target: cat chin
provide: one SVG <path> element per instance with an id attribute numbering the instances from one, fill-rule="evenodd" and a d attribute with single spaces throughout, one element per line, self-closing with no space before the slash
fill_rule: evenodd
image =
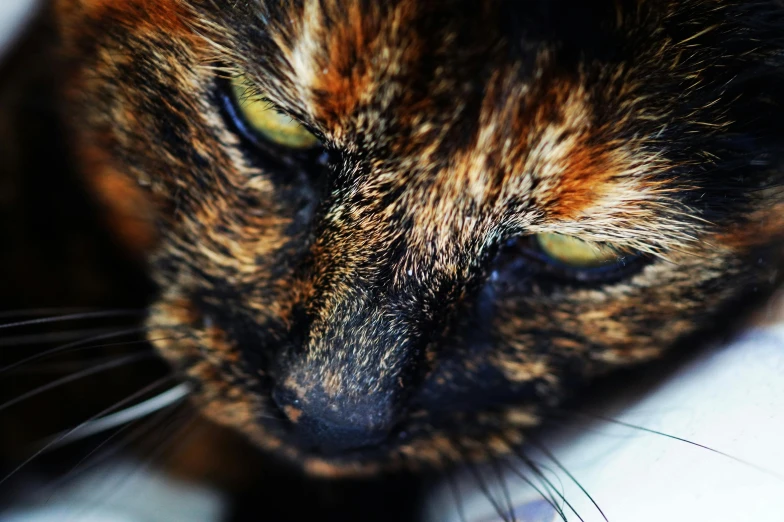
<path id="1" fill-rule="evenodd" d="M 395 471 L 387 469 L 376 463 L 369 463 L 355 462 L 349 463 L 337 461 L 338 462 L 316 457 L 306 458 L 302 464 L 302 468 L 305 473 L 311 476 L 320 478 L 333 479 L 367 478 L 375 476 L 385 472 Z"/>

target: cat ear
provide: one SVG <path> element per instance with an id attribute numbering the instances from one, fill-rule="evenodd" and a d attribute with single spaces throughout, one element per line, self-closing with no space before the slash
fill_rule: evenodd
<path id="1" fill-rule="evenodd" d="M 160 31 L 174 34 L 181 33 L 185 27 L 186 9 L 182 2 L 174 0 L 53 0 L 54 18 L 57 22 L 59 31 L 67 43 L 84 37 L 88 27 L 105 29 L 108 24 L 124 24 L 130 27 L 143 27 L 146 23 Z M 94 23 L 86 24 L 89 19 Z"/>
<path id="2" fill-rule="evenodd" d="M 523 57 L 529 56 L 543 48 L 557 49 L 561 60 L 588 55 L 595 57 L 601 57 L 617 52 L 617 35 L 633 8 L 625 0 L 595 0 L 587 2 L 583 0 L 539 0 L 527 2 L 508 0 L 502 3 L 501 17 L 503 30 L 507 38 Z"/>
<path id="3" fill-rule="evenodd" d="M 62 24 L 77 23 L 81 17 L 97 12 L 104 8 L 108 4 L 112 2 L 105 0 L 54 0 L 53 5 L 56 14 L 55 19 Z"/>

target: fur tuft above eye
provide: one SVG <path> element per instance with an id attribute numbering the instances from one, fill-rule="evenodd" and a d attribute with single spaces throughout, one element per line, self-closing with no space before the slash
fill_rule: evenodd
<path id="1" fill-rule="evenodd" d="M 319 140 L 301 124 L 287 115 L 276 110 L 255 88 L 250 80 L 244 75 L 237 75 L 232 80 L 232 94 L 239 111 L 249 127 L 262 137 L 277 145 L 300 150 L 315 148 L 320 144 Z"/>

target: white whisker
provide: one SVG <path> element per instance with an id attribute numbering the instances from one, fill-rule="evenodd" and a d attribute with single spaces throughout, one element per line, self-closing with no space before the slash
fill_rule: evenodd
<path id="1" fill-rule="evenodd" d="M 136 361 L 153 357 L 153 353 L 140 353 L 114 359 L 108 362 L 103 363 L 61 378 L 57 379 L 8 401 L 0 405 L 0 412 L 23 401 L 55 388 L 88 376 L 125 365 Z"/>
<path id="2" fill-rule="evenodd" d="M 75 427 L 63 433 L 56 438 L 48 442 L 7 474 L 0 479 L 0 485 L 4 484 L 8 480 L 24 467 L 46 451 L 52 446 L 58 443 L 60 439 L 69 436 L 70 433 L 75 432 L 88 423 L 104 416 L 148 393 L 165 382 L 174 378 L 172 375 L 160 378 L 122 400 L 92 416 Z"/>
<path id="3" fill-rule="evenodd" d="M 187 383 L 182 383 L 170 389 L 140 403 L 117 412 L 90 421 L 74 430 L 62 432 L 51 437 L 43 445 L 48 446 L 47 451 L 56 449 L 64 445 L 71 443 L 134 421 L 171 406 L 185 399 L 192 391 L 191 385 Z"/>
<path id="4" fill-rule="evenodd" d="M 103 334 L 113 332 L 114 328 L 93 328 L 91 329 L 83 329 L 66 331 L 52 332 L 40 334 L 23 335 L 10 337 L 0 338 L 0 347 L 14 347 L 52 342 L 62 342 L 82 338 L 89 336 Z"/>
<path id="5" fill-rule="evenodd" d="M 84 313 L 68 314 L 52 317 L 34 319 L 9 323 L 0 325 L 0 329 L 6 329 L 25 326 L 47 324 L 58 322 L 72 321 L 86 319 L 92 319 L 118 317 L 126 317 L 141 316 L 144 312 L 137 310 L 114 310 L 112 311 L 88 312 Z"/>
<path id="6" fill-rule="evenodd" d="M 40 352 L 4 367 L 0 367 L 0 375 L 26 364 L 73 348 L 80 347 L 91 342 L 115 338 L 147 331 L 147 327 L 135 327 L 106 334 L 94 336 L 62 345 Z M 109 343 L 103 345 L 87 346 L 83 349 L 90 349 L 111 346 Z"/>
<path id="7" fill-rule="evenodd" d="M 44 308 L 25 309 L 13 310 L 9 310 L 0 312 L 0 319 L 43 316 L 53 316 L 58 314 L 62 315 L 71 314 L 77 314 L 104 311 L 100 309 L 85 307 L 67 307 L 63 308 L 49 307 Z"/>

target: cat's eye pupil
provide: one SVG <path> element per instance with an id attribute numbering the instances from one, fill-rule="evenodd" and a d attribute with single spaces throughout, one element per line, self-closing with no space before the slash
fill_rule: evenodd
<path id="1" fill-rule="evenodd" d="M 245 75 L 237 75 L 232 80 L 231 85 L 234 101 L 246 123 L 253 131 L 264 139 L 277 145 L 293 149 L 303 150 L 312 149 L 320 145 L 319 139 L 302 125 L 290 116 L 275 109 L 272 105 Z"/>

